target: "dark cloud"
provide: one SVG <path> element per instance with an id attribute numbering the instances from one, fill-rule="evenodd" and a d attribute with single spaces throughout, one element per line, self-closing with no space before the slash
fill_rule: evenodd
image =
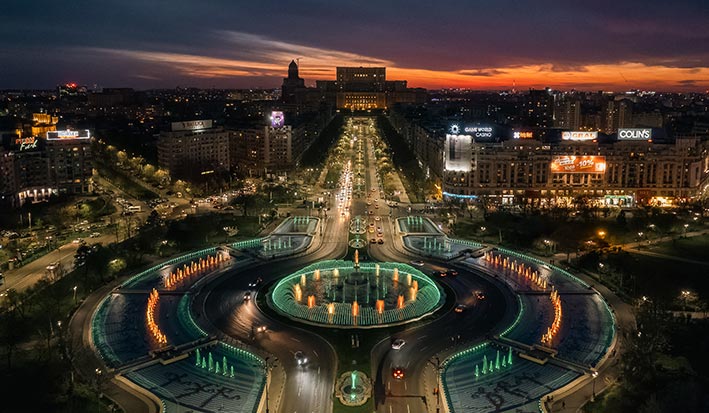
<path id="1" fill-rule="evenodd" d="M 160 62 L 140 60 L 124 55 L 101 53 L 96 50 L 122 50 L 189 55 L 286 65 L 291 58 L 302 57 L 303 66 L 313 66 L 313 73 L 324 73 L 316 61 L 326 53 L 347 55 L 354 64 L 378 64 L 383 61 L 396 67 L 455 72 L 473 77 L 488 78 L 504 74 L 505 69 L 539 64 L 552 71 L 584 71 L 589 65 L 630 62 L 678 68 L 709 68 L 709 8 L 704 0 L 683 0 L 670 2 L 655 0 L 599 0 L 592 2 L 539 0 L 535 2 L 450 0 L 433 3 L 426 0 L 393 0 L 369 4 L 356 0 L 301 0 L 296 2 L 235 0 L 103 0 L 99 1 L 3 0 L 0 12 L 0 56 L 6 57 L 0 67 L 0 87 L 50 87 L 68 77 L 89 83 L 170 86 L 176 82 L 199 85 L 217 80 L 202 78 Z M 272 69 L 258 71 L 249 66 L 249 77 L 220 81 L 223 85 L 252 86 L 252 81 L 275 86 L 283 74 L 274 77 Z M 225 74 L 238 68 L 222 62 L 216 68 Z"/>

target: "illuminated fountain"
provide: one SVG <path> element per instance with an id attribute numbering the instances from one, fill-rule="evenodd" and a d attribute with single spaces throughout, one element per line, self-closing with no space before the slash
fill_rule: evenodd
<path id="1" fill-rule="evenodd" d="M 336 383 L 336 396 L 344 406 L 362 406 L 371 396 L 372 386 L 371 381 L 365 373 L 356 370 L 344 373 L 339 377 Z"/>
<path id="2" fill-rule="evenodd" d="M 359 252 L 355 251 L 354 261 L 327 261 L 313 264 L 280 280 L 273 289 L 269 298 L 269 304 L 281 313 L 293 319 L 315 324 L 338 327 L 376 327 L 400 323 L 420 318 L 434 311 L 442 305 L 445 300 L 442 290 L 428 277 L 413 267 L 399 263 L 359 263 Z"/>

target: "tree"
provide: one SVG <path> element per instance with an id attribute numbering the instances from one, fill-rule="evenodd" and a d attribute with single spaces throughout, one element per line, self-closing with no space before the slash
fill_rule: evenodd
<path id="1" fill-rule="evenodd" d="M 0 318 L 0 342 L 4 349 L 6 356 L 7 369 L 12 371 L 12 365 L 13 355 L 16 348 L 21 342 L 24 336 L 23 331 L 26 325 L 15 309 L 7 312 Z"/>
<path id="2" fill-rule="evenodd" d="M 232 205 L 236 206 L 241 209 L 243 216 L 249 216 L 249 212 L 255 209 L 260 209 L 265 203 L 265 199 L 262 195 L 258 194 L 241 194 L 232 201 Z"/>
<path id="3" fill-rule="evenodd" d="M 121 165 L 124 165 L 125 163 L 128 159 L 127 153 L 126 152 L 121 150 L 116 153 L 116 158 L 117 162 Z"/>
<path id="4" fill-rule="evenodd" d="M 149 180 L 154 178 L 156 172 L 156 168 L 152 165 L 151 164 L 147 164 L 142 167 L 142 174 L 144 178 Z"/>
<path id="5" fill-rule="evenodd" d="M 162 169 L 157 169 L 153 177 L 159 184 L 164 185 L 169 183 L 170 182 L 170 178 L 169 174 L 166 170 Z"/>

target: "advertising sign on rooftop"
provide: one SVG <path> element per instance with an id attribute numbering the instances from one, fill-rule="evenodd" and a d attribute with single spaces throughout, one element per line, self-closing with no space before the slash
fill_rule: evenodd
<path id="1" fill-rule="evenodd" d="M 445 167 L 446 171 L 457 171 L 466 172 L 471 170 L 472 164 L 472 136 L 468 135 L 455 135 L 447 134 L 446 138 L 444 155 Z"/>
<path id="2" fill-rule="evenodd" d="M 171 127 L 172 131 L 180 131 L 199 130 L 212 128 L 213 124 L 213 120 L 193 120 L 195 121 L 172 122 Z"/>
<path id="3" fill-rule="evenodd" d="M 551 173 L 604 173 L 606 169 L 606 162 L 604 156 L 557 156 L 552 159 L 551 166 Z"/>
<path id="4" fill-rule="evenodd" d="M 534 133 L 531 131 L 513 131 L 513 139 L 534 139 Z"/>
<path id="5" fill-rule="evenodd" d="M 46 137 L 47 135 L 47 140 L 76 139 L 90 139 L 90 130 L 58 130 L 56 131 L 48 131 Z"/>
<path id="6" fill-rule="evenodd" d="M 494 127 L 489 125 L 463 125 L 456 123 L 454 123 L 449 126 L 449 133 L 452 135 L 468 135 L 472 136 L 475 140 L 488 140 L 494 137 Z"/>
<path id="7" fill-rule="evenodd" d="M 566 131 L 562 133 L 562 140 L 579 141 L 590 141 L 594 140 L 598 138 L 598 132 L 594 131 Z"/>
<path id="8" fill-rule="evenodd" d="M 276 128 L 280 128 L 284 126 L 285 125 L 284 114 L 282 111 L 272 111 L 271 114 L 270 118 L 271 122 L 271 127 Z"/>
<path id="9" fill-rule="evenodd" d="M 648 140 L 652 139 L 652 129 L 648 128 L 619 128 L 618 131 L 618 140 Z"/>

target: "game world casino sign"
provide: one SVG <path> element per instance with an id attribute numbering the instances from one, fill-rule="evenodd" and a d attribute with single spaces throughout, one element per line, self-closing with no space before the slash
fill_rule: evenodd
<path id="1" fill-rule="evenodd" d="M 479 126 L 459 125 L 461 124 L 454 123 L 449 126 L 449 134 L 454 135 L 469 135 L 476 139 L 488 139 L 493 137 L 494 129 L 492 126 L 484 126 L 486 125 Z"/>

